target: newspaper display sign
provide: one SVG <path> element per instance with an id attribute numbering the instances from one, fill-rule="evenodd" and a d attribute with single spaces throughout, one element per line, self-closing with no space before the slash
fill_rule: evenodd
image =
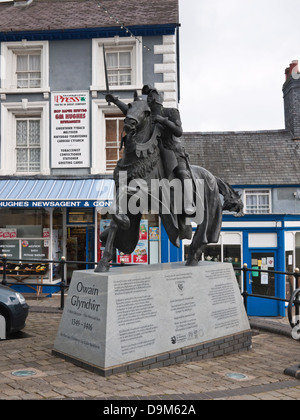
<path id="1" fill-rule="evenodd" d="M 51 110 L 52 120 L 52 168 L 86 168 L 90 166 L 90 138 L 89 127 L 89 92 L 57 92 L 52 94 L 52 106 Z"/>

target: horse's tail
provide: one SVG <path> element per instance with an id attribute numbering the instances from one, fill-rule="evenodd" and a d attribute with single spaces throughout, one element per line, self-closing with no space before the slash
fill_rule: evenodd
<path id="1" fill-rule="evenodd" d="M 224 198 L 223 210 L 226 210 L 231 211 L 236 213 L 235 217 L 242 217 L 244 214 L 243 210 L 244 206 L 239 193 L 232 188 L 229 184 L 221 179 L 216 177 L 217 185 L 218 183 L 219 192 Z"/>

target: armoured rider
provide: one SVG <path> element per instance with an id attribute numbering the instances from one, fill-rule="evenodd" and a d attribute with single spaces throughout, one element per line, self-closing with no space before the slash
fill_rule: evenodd
<path id="1" fill-rule="evenodd" d="M 191 180 L 191 174 L 189 169 L 185 152 L 179 139 L 183 133 L 181 120 L 179 111 L 175 108 L 164 108 L 162 102 L 162 96 L 155 88 L 150 85 L 144 85 L 142 93 L 147 96 L 147 102 L 151 110 L 153 124 L 159 124 L 161 131 L 161 140 L 160 149 L 166 174 L 169 178 L 173 172 L 177 178 L 179 178 L 184 186 L 184 211 L 187 216 L 192 216 L 195 212 L 195 208 L 193 200 L 193 182 L 187 182 L 184 185 L 184 180 Z M 122 112 L 126 116 L 128 110 L 128 106 L 113 95 L 107 94 L 106 100 L 115 104 Z"/>

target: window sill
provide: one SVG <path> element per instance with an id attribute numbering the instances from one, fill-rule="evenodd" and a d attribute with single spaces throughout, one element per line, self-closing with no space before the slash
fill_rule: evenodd
<path id="1" fill-rule="evenodd" d="M 4 170 L 0 170 L 0 176 L 6 176 L 25 177 L 29 177 L 33 176 L 33 177 L 49 175 L 51 174 L 50 169 L 41 170 L 38 172 L 15 172 L 17 171 L 7 172 L 9 171 L 2 169 Z"/>
<path id="2" fill-rule="evenodd" d="M 0 88 L 0 94 L 9 94 L 36 93 L 49 93 L 50 91 L 50 87 L 46 87 L 42 88 Z"/>
<path id="3" fill-rule="evenodd" d="M 142 90 L 142 87 L 139 85 L 127 85 L 125 86 L 109 86 L 109 90 L 112 91 L 127 91 L 138 90 Z M 99 91 L 106 92 L 107 90 L 106 86 L 92 86 L 94 85 L 90 86 L 90 91 Z"/>

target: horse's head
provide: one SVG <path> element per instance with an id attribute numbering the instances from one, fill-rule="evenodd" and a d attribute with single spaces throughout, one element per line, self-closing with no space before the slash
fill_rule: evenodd
<path id="1" fill-rule="evenodd" d="M 243 202 L 239 193 L 233 190 L 231 196 L 226 196 L 224 202 L 223 206 L 223 210 L 227 210 L 231 212 L 236 212 L 235 217 L 243 217 L 244 215 L 244 210 L 243 212 L 244 207 Z"/>
<path id="2" fill-rule="evenodd" d="M 147 103 L 142 100 L 138 100 L 128 105 L 128 109 L 124 123 L 124 129 L 127 135 L 135 135 L 140 132 L 143 132 L 146 128 L 150 129 L 151 125 L 151 111 Z"/>

